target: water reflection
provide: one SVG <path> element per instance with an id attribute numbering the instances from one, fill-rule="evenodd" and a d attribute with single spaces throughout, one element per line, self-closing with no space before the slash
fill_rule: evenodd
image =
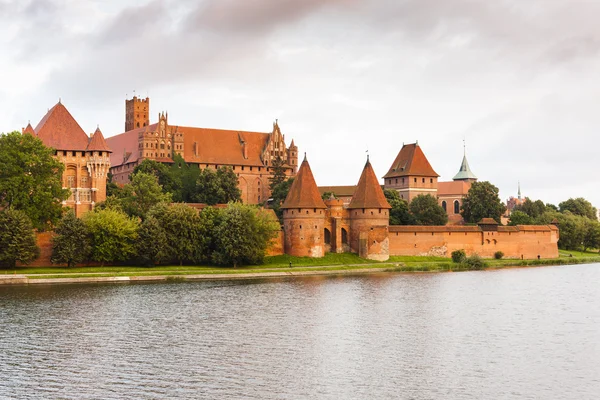
<path id="1" fill-rule="evenodd" d="M 90 286 L 0 287 L 0 398 L 85 398 L 328 399 L 405 398 L 409 399 L 596 398 L 600 388 L 600 294 L 596 288 L 600 279 L 600 264 L 466 273 L 403 275 L 386 274 L 348 278 L 314 278 L 283 280 Z"/>

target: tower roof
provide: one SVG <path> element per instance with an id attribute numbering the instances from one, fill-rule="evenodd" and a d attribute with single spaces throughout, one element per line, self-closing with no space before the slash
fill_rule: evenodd
<path id="1" fill-rule="evenodd" d="M 380 185 L 368 158 L 351 201 L 348 208 L 391 208 Z"/>
<path id="2" fill-rule="evenodd" d="M 457 181 L 458 180 L 466 180 L 470 179 L 473 180 L 477 180 L 477 178 L 472 172 L 470 169 L 468 162 L 466 158 L 466 155 L 464 155 L 463 158 L 459 171 L 454 177 L 453 180 Z"/>
<path id="3" fill-rule="evenodd" d="M 84 151 L 88 146 L 88 137 L 73 117 L 60 101 L 55 106 L 51 108 L 39 123 L 35 129 L 36 134 L 43 142 L 46 146 L 51 147 L 57 150 L 71 150 Z"/>
<path id="4" fill-rule="evenodd" d="M 305 157 L 294 180 L 287 196 L 281 208 L 327 208 L 321 197 L 308 162 L 305 155 Z"/>
<path id="5" fill-rule="evenodd" d="M 403 146 L 384 178 L 407 176 L 411 176 L 440 177 L 433 169 L 417 142 L 412 144 L 403 145 Z"/>
<path id="6" fill-rule="evenodd" d="M 29 122 L 27 126 L 23 131 L 23 134 L 29 134 L 35 136 L 36 136 L 36 134 L 33 128 Z"/>
<path id="7" fill-rule="evenodd" d="M 111 152 L 111 151 L 106 142 L 104 138 L 102 133 L 98 127 L 90 139 L 89 143 L 86 150 L 89 151 L 104 151 Z"/>

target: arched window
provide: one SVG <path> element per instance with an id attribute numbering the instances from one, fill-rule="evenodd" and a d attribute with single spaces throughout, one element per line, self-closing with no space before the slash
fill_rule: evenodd
<path id="1" fill-rule="evenodd" d="M 447 211 L 447 205 L 446 201 L 442 201 L 441 206 L 446 213 Z"/>
<path id="2" fill-rule="evenodd" d="M 330 231 L 326 228 L 324 230 L 324 238 L 325 244 L 331 244 L 331 235 Z"/>
<path id="3" fill-rule="evenodd" d="M 459 214 L 460 212 L 460 204 L 458 200 L 455 200 L 454 203 L 454 214 Z"/>
<path id="4" fill-rule="evenodd" d="M 348 244 L 348 235 L 346 230 L 344 229 L 346 228 L 342 228 L 341 230 L 342 238 L 342 244 Z"/>

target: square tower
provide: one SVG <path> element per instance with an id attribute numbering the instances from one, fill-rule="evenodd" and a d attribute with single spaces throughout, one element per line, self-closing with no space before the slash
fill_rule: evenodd
<path id="1" fill-rule="evenodd" d="M 147 97 L 144 99 L 138 98 L 135 96 L 130 100 L 126 100 L 126 113 L 125 130 L 126 132 L 135 129 L 149 125 L 149 98 Z"/>

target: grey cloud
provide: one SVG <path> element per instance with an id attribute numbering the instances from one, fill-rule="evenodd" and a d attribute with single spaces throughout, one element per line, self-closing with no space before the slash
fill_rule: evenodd
<path id="1" fill-rule="evenodd" d="M 120 44 L 131 39 L 147 36 L 150 32 L 161 33 L 164 26 L 171 26 L 172 20 L 164 1 L 160 0 L 156 0 L 140 6 L 134 6 L 126 8 L 113 18 L 111 22 L 100 32 L 94 37 L 94 43 L 102 45 Z"/>

